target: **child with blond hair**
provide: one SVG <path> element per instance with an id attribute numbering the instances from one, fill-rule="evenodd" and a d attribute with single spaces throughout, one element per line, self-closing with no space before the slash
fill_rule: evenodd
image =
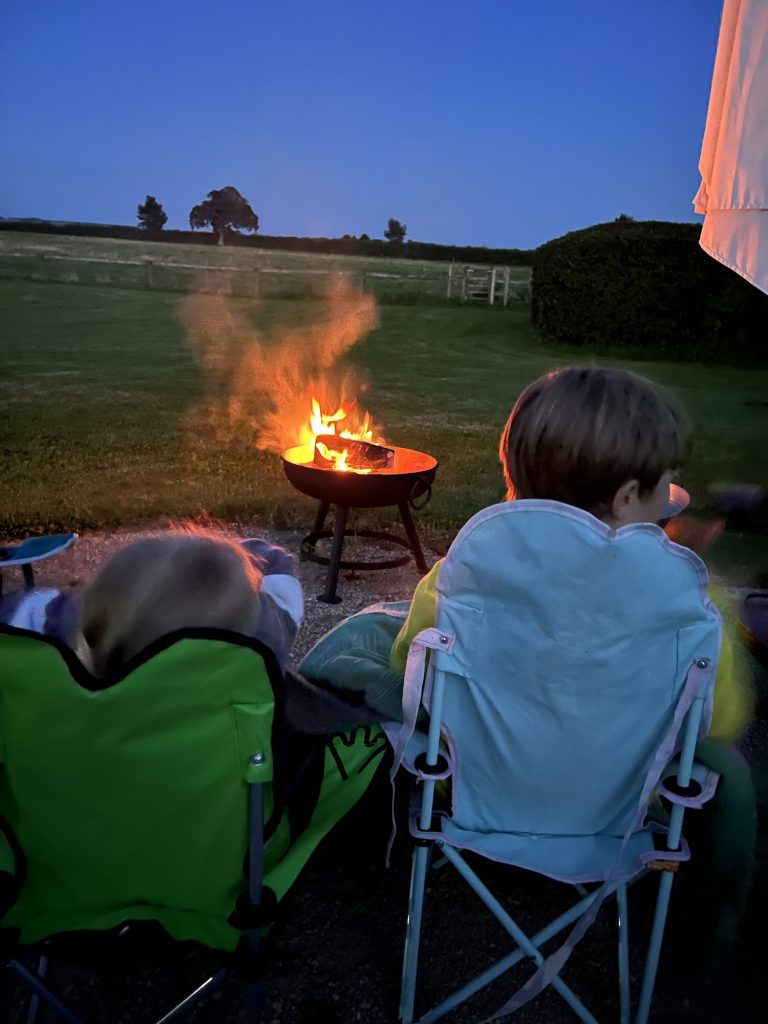
<path id="1" fill-rule="evenodd" d="M 166 534 L 141 538 L 117 552 L 83 590 L 78 633 L 74 643 L 78 654 L 96 676 L 117 672 L 155 640 L 179 630 L 197 628 L 221 628 L 257 638 L 271 648 L 284 668 L 302 613 L 301 588 L 294 574 L 295 560 L 290 554 L 263 541 L 238 542 L 203 531 L 183 529 Z"/>
<path id="2" fill-rule="evenodd" d="M 302 619 L 303 601 L 295 555 L 262 539 L 238 541 L 193 527 L 180 526 L 168 532 L 139 538 L 113 554 L 87 585 L 59 591 L 49 588 L 6 595 L 0 608 L 0 621 L 60 640 L 73 647 L 89 670 L 98 677 L 117 672 L 154 641 L 168 633 L 191 628 L 222 628 L 257 638 L 273 650 L 282 668 L 286 667 L 290 649 Z"/>

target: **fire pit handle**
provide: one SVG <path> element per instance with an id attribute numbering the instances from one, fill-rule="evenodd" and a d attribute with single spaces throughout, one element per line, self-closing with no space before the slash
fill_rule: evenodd
<path id="1" fill-rule="evenodd" d="M 431 499 L 432 493 L 432 485 L 428 478 L 419 475 L 414 481 L 408 500 L 408 503 L 414 511 L 419 511 L 425 508 Z M 416 503 L 416 498 L 426 483 L 426 489 L 423 499 L 420 503 Z"/>

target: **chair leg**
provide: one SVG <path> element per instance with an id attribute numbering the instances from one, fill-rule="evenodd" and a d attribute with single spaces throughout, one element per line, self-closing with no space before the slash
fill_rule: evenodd
<path id="1" fill-rule="evenodd" d="M 265 999 L 264 985 L 260 982 L 249 982 L 247 987 L 246 1004 L 246 1020 L 247 1024 L 260 1024 L 263 1014 Z"/>
<path id="2" fill-rule="evenodd" d="M 544 957 L 537 945 L 527 936 L 485 885 L 466 863 L 456 849 L 447 846 L 443 847 L 446 856 L 520 948 L 539 966 L 543 963 Z M 562 979 L 558 976 L 551 980 L 551 985 L 565 1001 L 584 1024 L 598 1024 L 595 1018 Z M 515 1008 L 506 1003 L 499 1013 L 514 1013 Z M 582 900 L 578 906 L 583 913 L 589 903 Z M 596 893 L 592 893 L 585 899 L 589 901 Z M 427 1014 L 425 1021 L 434 1015 Z M 443 1005 L 447 1007 L 447 999 Z"/>
<path id="3" fill-rule="evenodd" d="M 83 1024 L 82 1019 L 72 1011 L 39 979 L 35 973 L 28 970 L 18 960 L 13 960 L 8 965 L 9 969 L 15 973 L 27 987 L 35 993 L 67 1024 Z"/>
<path id="4" fill-rule="evenodd" d="M 40 1000 L 38 995 L 35 991 L 31 997 L 26 1020 L 26 1024 L 35 1024 L 39 1007 Z M 48 963 L 48 959 L 45 955 L 41 955 L 39 959 L 37 970 L 37 975 L 41 980 L 45 978 L 47 971 Z"/>
<path id="5" fill-rule="evenodd" d="M 155 1023 L 158 1024 L 170 1024 L 185 1016 L 196 1006 L 205 999 L 223 983 L 227 973 L 225 968 L 221 968 L 206 980 L 172 1009 Z"/>
<path id="6" fill-rule="evenodd" d="M 668 909 L 671 889 L 674 876 L 671 871 L 663 871 L 660 881 L 655 913 L 649 945 L 636 1020 L 635 1024 L 647 1024 L 653 993 Z"/>
<path id="7" fill-rule="evenodd" d="M 413 855 L 408 914 L 406 929 L 402 975 L 401 995 L 399 1016 L 402 1024 L 412 1024 L 413 1018 L 421 925 L 423 906 L 425 881 L 430 851 L 430 847 L 423 845 L 416 845 Z"/>
<path id="8" fill-rule="evenodd" d="M 246 998 L 246 1024 L 260 1024 L 263 1016 L 265 1001 L 265 989 L 263 981 L 259 979 L 255 981 L 249 981 L 247 985 Z M 252 928 L 248 934 L 248 947 L 252 962 L 251 965 L 252 969 L 256 966 L 261 947 L 261 932 L 259 928 Z M 260 857 L 257 869 L 259 883 L 261 880 Z M 257 809 L 257 817 L 264 812 Z"/>
<path id="9" fill-rule="evenodd" d="M 628 930 L 627 886 L 623 882 L 617 889 L 616 893 L 617 899 L 618 960 L 620 995 L 620 1024 L 630 1024 L 630 986 Z"/>

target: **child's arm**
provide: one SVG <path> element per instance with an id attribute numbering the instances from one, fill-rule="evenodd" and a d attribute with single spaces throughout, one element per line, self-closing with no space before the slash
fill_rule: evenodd
<path id="1" fill-rule="evenodd" d="M 410 644 L 414 637 L 424 629 L 434 626 L 436 621 L 437 581 L 444 559 L 440 559 L 419 583 L 414 593 L 407 618 L 392 647 L 389 662 L 391 670 L 404 675 Z"/>
<path id="2" fill-rule="evenodd" d="M 738 618 L 727 593 L 717 586 L 711 586 L 708 595 L 723 616 L 723 636 L 714 690 L 712 722 L 707 737 L 733 743 L 741 734 L 754 714 L 754 696 L 748 664 L 738 639 Z"/>
<path id="3" fill-rule="evenodd" d="M 752 689 L 750 671 L 738 638 L 738 618 L 728 594 L 720 587 L 710 586 L 708 595 L 723 616 L 723 635 L 713 697 L 712 721 L 708 735 L 710 739 L 734 742 L 743 732 L 754 713 L 755 697 Z M 687 516 L 680 516 L 665 525 L 665 533 L 675 542 L 690 548 L 701 557 L 723 531 L 725 520 L 706 521 Z"/>
<path id="4" fill-rule="evenodd" d="M 54 600 L 59 597 L 60 591 L 49 588 L 38 590 L 20 591 L 7 595 L 0 603 L 0 622 L 16 627 L 39 633 L 47 633 L 46 625 L 49 607 Z"/>
<path id="5" fill-rule="evenodd" d="M 296 556 L 279 546 L 262 539 L 251 539 L 241 542 L 243 546 L 253 558 L 256 565 L 264 576 L 260 592 L 260 618 L 257 636 L 273 650 L 281 667 L 285 669 L 289 652 L 297 633 L 303 617 L 303 596 L 298 574 L 298 562 Z"/>

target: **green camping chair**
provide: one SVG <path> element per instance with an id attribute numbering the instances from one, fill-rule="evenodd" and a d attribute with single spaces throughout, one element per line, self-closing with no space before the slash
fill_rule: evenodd
<path id="1" fill-rule="evenodd" d="M 31 632 L 0 626 L 0 910 L 5 961 L 14 973 L 65 1021 L 80 1022 L 43 980 L 43 971 L 29 970 L 17 957 L 19 951 L 67 932 L 114 929 L 127 922 L 156 921 L 174 940 L 192 940 L 236 956 L 251 980 L 260 974 L 261 942 L 280 902 L 321 839 L 356 803 L 373 777 L 386 745 L 377 727 L 357 730 L 322 747 L 313 798 L 297 813 L 284 796 L 288 788 L 273 754 L 282 719 L 283 679 L 273 653 L 258 641 L 222 630 L 190 630 L 169 635 L 154 643 L 112 678 L 94 679 L 66 646 Z M 228 969 L 222 969 L 161 1019 L 166 1023 L 179 1017 L 222 983 Z M 258 981 L 248 982 L 248 1022 L 258 1021 L 264 994 Z"/>

